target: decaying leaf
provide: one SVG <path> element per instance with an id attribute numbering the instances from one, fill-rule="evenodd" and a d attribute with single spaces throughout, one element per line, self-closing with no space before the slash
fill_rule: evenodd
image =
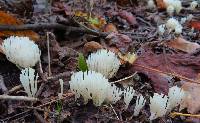
<path id="1" fill-rule="evenodd" d="M 156 4 L 159 10 L 160 9 L 165 9 L 166 7 L 166 6 L 163 0 L 156 0 Z"/>
<path id="2" fill-rule="evenodd" d="M 121 10 L 118 14 L 118 16 L 119 16 L 127 21 L 130 25 L 134 26 L 138 24 L 137 23 L 135 16 L 131 13 L 124 10 L 122 12 Z"/>
<path id="3" fill-rule="evenodd" d="M 106 24 L 104 28 L 104 32 L 111 32 L 118 33 L 118 31 L 115 25 L 111 23 L 107 24 Z"/>
<path id="4" fill-rule="evenodd" d="M 117 50 L 118 48 L 119 50 L 122 54 L 124 54 L 128 53 L 130 48 L 131 48 L 131 44 L 132 42 L 131 37 L 130 39 L 127 35 L 116 33 L 111 33 L 105 38 L 109 40 L 110 46 L 116 46 Z"/>
<path id="5" fill-rule="evenodd" d="M 191 21 L 190 23 L 191 27 L 195 29 L 200 30 L 200 22 L 196 21 Z"/>
<path id="6" fill-rule="evenodd" d="M 152 80 L 152 84 L 156 92 L 168 93 L 168 77 L 164 76 L 158 72 L 149 69 L 145 69 L 145 68 L 149 68 L 166 73 L 171 73 L 179 75 L 192 79 L 196 78 L 200 72 L 200 55 L 196 56 L 194 56 L 187 54 L 180 53 L 176 54 L 154 54 L 151 48 L 146 48 L 143 50 L 145 50 L 136 60 L 133 64 L 132 70 L 135 71 L 137 71 L 145 74 Z"/>
<path id="7" fill-rule="evenodd" d="M 91 42 L 87 42 L 84 46 L 84 50 L 86 53 L 91 52 L 93 52 L 99 49 L 102 49 L 104 47 L 102 45 L 97 42 L 93 41 L 89 41 Z"/>
<path id="8" fill-rule="evenodd" d="M 176 39 L 171 41 L 167 42 L 167 45 L 174 48 L 182 51 L 188 53 L 194 53 L 198 48 L 199 50 L 200 46 L 199 44 L 190 42 L 180 37 Z"/>
<path id="9" fill-rule="evenodd" d="M 0 31 L 0 37 L 8 37 L 13 35 L 20 36 L 26 36 L 30 38 L 35 41 L 39 40 L 39 35 L 36 33 L 30 30 L 25 30 L 27 31 Z M 23 22 L 17 19 L 9 14 L 6 13 L 2 11 L 0 11 L 0 19 L 1 17 L 0 22 L 0 24 L 5 25 L 23 25 Z"/>
<path id="10" fill-rule="evenodd" d="M 194 114 L 200 111 L 200 94 L 199 96 L 200 92 L 200 84 L 186 82 L 182 85 L 182 87 L 187 93 L 187 95 L 185 101 L 181 104 L 181 108 L 187 108 L 187 111 L 192 114 Z M 200 83 L 200 81 L 198 82 Z"/>
<path id="11" fill-rule="evenodd" d="M 120 53 L 122 52 L 118 52 L 118 55 L 121 60 L 125 62 L 127 62 L 131 64 L 133 64 L 136 59 L 137 59 L 137 55 L 134 53 L 128 53 L 124 55 Z"/>
<path id="12" fill-rule="evenodd" d="M 98 30 L 102 30 L 106 23 L 107 23 L 105 19 L 102 17 L 94 15 L 89 15 L 91 14 L 80 11 L 76 11 L 75 14 L 76 17 L 79 17 L 84 18 L 88 23 L 89 21 L 89 26 L 93 29 Z"/>

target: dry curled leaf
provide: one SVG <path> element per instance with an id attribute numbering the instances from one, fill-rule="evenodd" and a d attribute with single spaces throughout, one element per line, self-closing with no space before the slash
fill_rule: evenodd
<path id="1" fill-rule="evenodd" d="M 158 9 L 165 9 L 166 7 L 166 6 L 163 0 L 156 0 L 156 2 Z"/>
<path id="2" fill-rule="evenodd" d="M 182 110 L 183 108 L 187 108 L 187 111 L 190 113 L 194 114 L 200 111 L 200 94 L 199 96 L 200 90 L 200 84 L 185 82 L 182 86 L 182 87 L 187 93 L 186 99 L 185 97 L 183 104 L 182 102 L 181 106 Z"/>
<path id="3" fill-rule="evenodd" d="M 200 30 L 200 22 L 198 21 L 191 21 L 190 23 L 191 27 L 195 29 Z"/>
<path id="4" fill-rule="evenodd" d="M 122 54 L 126 54 L 128 53 L 130 48 L 131 48 L 131 45 L 132 41 L 130 37 L 129 39 L 129 36 L 123 34 L 115 33 L 111 33 L 105 38 L 108 39 L 111 46 L 116 46 L 117 50 L 118 48 L 119 50 Z"/>
<path id="5" fill-rule="evenodd" d="M 118 31 L 115 25 L 111 23 L 107 24 L 106 24 L 104 28 L 104 32 L 111 32 L 118 33 Z"/>
<path id="6" fill-rule="evenodd" d="M 38 40 L 39 40 L 39 35 L 36 33 L 30 30 L 25 30 L 27 31 L 0 31 L 0 37 L 8 37 L 13 35 L 20 36 L 26 36 L 30 38 L 35 41 Z M 0 24 L 5 25 L 23 25 L 23 22 L 17 19 L 11 15 L 2 11 L 0 11 L 0 19 L 1 17 L 0 22 Z"/>
<path id="7" fill-rule="evenodd" d="M 121 10 L 118 14 L 118 16 L 119 16 L 127 21 L 130 25 L 134 26 L 138 24 L 135 17 L 131 12 L 128 12 L 124 10 L 122 12 Z"/>
<path id="8" fill-rule="evenodd" d="M 168 42 L 167 43 L 168 46 L 182 51 L 188 53 L 193 53 L 198 49 L 200 48 L 200 45 L 196 43 L 190 42 L 180 37 L 176 39 Z"/>
<path id="9" fill-rule="evenodd" d="M 91 42 L 87 42 L 84 46 L 84 50 L 86 53 L 91 52 L 93 52 L 99 49 L 102 49 L 104 47 L 102 45 L 97 42 L 93 41 L 89 41 Z"/>

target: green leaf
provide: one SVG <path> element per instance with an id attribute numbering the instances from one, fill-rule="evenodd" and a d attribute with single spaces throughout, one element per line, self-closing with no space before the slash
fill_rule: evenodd
<path id="1" fill-rule="evenodd" d="M 79 70 L 83 71 L 84 72 L 88 70 L 88 67 L 84 57 L 82 53 L 79 53 L 78 62 L 78 66 Z"/>

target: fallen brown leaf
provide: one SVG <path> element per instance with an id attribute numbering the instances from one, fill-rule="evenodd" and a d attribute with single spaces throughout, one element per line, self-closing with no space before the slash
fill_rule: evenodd
<path id="1" fill-rule="evenodd" d="M 155 54 L 152 50 L 151 48 L 145 48 L 143 53 L 139 56 L 133 64 L 132 70 L 133 72 L 137 71 L 145 74 L 152 80 L 152 84 L 156 92 L 161 92 L 166 94 L 168 91 L 168 76 L 164 76 L 161 73 L 153 71 L 149 69 L 144 69 L 144 68 L 149 68 L 164 72 L 165 73 L 171 73 L 179 75 L 186 77 L 190 79 L 196 79 L 198 75 L 199 72 L 200 74 L 200 55 L 196 56 L 192 56 L 188 54 L 179 53 L 177 54 Z M 143 66 L 145 66 L 144 67 L 140 67 Z"/>
<path id="2" fill-rule="evenodd" d="M 166 7 L 166 6 L 163 0 L 156 0 L 156 2 L 158 9 L 165 9 Z"/>
<path id="3" fill-rule="evenodd" d="M 86 53 L 91 52 L 93 52 L 99 49 L 102 49 L 104 47 L 102 45 L 97 42 L 93 41 L 89 41 L 91 42 L 87 42 L 84 46 L 84 50 Z"/>
<path id="4" fill-rule="evenodd" d="M 104 31 L 105 32 L 113 32 L 118 33 L 118 31 L 115 25 L 111 23 L 110 23 L 106 25 L 105 24 Z"/>
<path id="5" fill-rule="evenodd" d="M 200 94 L 199 96 L 200 92 L 200 84 L 192 83 L 185 82 L 182 86 L 183 89 L 187 92 L 187 96 L 183 103 L 181 105 L 182 108 L 187 108 L 187 111 L 192 114 L 194 114 L 200 111 Z"/>
<path id="6" fill-rule="evenodd" d="M 200 45 L 196 43 L 190 42 L 180 37 L 176 39 L 168 42 L 167 43 L 168 46 L 182 51 L 188 53 L 193 53 L 198 49 L 200 48 Z"/>
<path id="7" fill-rule="evenodd" d="M 138 24 L 135 17 L 131 12 L 128 12 L 124 10 L 122 12 L 121 10 L 118 14 L 121 18 L 125 19 L 130 25 L 134 26 Z"/>
<path id="8" fill-rule="evenodd" d="M 131 37 L 130 39 L 127 35 L 116 33 L 111 33 L 105 38 L 109 40 L 110 47 L 111 46 L 116 46 L 117 49 L 119 49 L 119 51 L 123 54 L 129 53 L 128 52 L 131 47 L 131 43 L 132 43 Z"/>
<path id="9" fill-rule="evenodd" d="M 26 36 L 30 38 L 35 41 L 39 40 L 39 35 L 36 33 L 30 30 L 25 30 L 27 31 L 0 31 L 0 37 L 8 37 L 13 35 L 18 36 Z M 0 24 L 9 25 L 23 25 L 23 22 L 17 19 L 11 15 L 2 11 L 0 11 L 0 19 L 1 17 L 0 22 Z"/>

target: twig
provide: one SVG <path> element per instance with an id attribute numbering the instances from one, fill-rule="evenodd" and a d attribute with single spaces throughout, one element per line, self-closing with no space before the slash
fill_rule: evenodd
<path id="1" fill-rule="evenodd" d="M 19 96 L 14 96 L 4 95 L 0 95 L 0 100 L 17 100 L 30 101 L 37 101 L 38 99 L 33 97 Z"/>
<path id="2" fill-rule="evenodd" d="M 62 24 L 54 23 L 40 23 L 36 24 L 32 24 L 16 25 L 0 25 L 0 31 L 15 31 L 30 30 L 35 30 L 50 29 L 64 30 L 69 33 L 70 32 L 77 32 L 82 33 L 91 34 L 96 36 L 105 37 L 108 35 L 107 33 L 94 31 L 86 29 L 81 27 L 77 27 L 67 26 Z"/>
<path id="3" fill-rule="evenodd" d="M 134 77 L 137 73 L 136 71 L 135 73 L 129 76 L 116 81 L 112 82 L 109 82 L 113 84 L 114 83 L 118 83 L 123 81 Z"/>
<path id="4" fill-rule="evenodd" d="M 49 38 L 50 32 L 47 32 L 47 43 L 48 57 L 48 76 L 51 76 L 52 75 L 51 70 L 51 65 L 50 58 L 50 54 L 49 41 L 50 39 Z"/>
<path id="5" fill-rule="evenodd" d="M 8 91 L 7 87 L 5 85 L 4 81 L 3 76 L 0 75 L 0 90 L 1 88 L 3 92 L 5 95 Z"/>
<path id="6" fill-rule="evenodd" d="M 47 123 L 43 117 L 35 110 L 34 109 L 34 114 L 36 117 L 40 122 L 41 123 Z"/>
<path id="7" fill-rule="evenodd" d="M 72 93 L 65 93 L 67 94 L 63 94 L 62 98 L 60 100 L 59 98 L 46 103 L 38 106 L 35 108 L 39 108 L 44 106 L 49 105 L 58 101 L 61 100 L 65 99 L 65 98 L 74 96 L 74 94 Z"/>
<path id="8" fill-rule="evenodd" d="M 170 115 L 173 119 L 175 116 L 186 116 L 193 117 L 200 118 L 200 114 L 187 114 L 176 112 L 172 112 L 174 113 L 170 113 Z"/>
<path id="9" fill-rule="evenodd" d="M 115 110 L 112 105 L 111 103 L 110 105 L 111 107 L 118 120 L 120 120 Z"/>

